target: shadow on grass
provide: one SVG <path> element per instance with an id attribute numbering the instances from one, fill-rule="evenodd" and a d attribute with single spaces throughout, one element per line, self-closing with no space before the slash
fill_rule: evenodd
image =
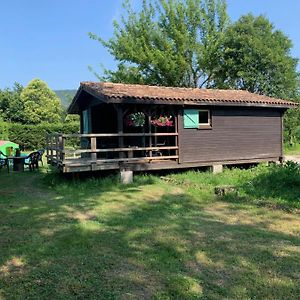
<path id="1" fill-rule="evenodd" d="M 36 182 L 35 194 L 25 196 L 21 199 L 0 200 L 1 212 L 0 296 L 4 298 L 57 299 L 216 299 L 224 298 L 231 299 L 265 298 L 274 299 L 298 299 L 300 289 L 297 283 L 300 274 L 298 270 L 300 238 L 290 235 L 269 230 L 263 223 L 247 225 L 226 223 L 207 211 L 201 200 L 180 191 L 172 191 L 172 187 L 162 190 L 151 177 L 139 177 L 134 185 L 124 186 L 119 185 L 115 177 L 100 180 L 92 179 L 81 182 L 58 179 L 47 175 L 43 182 Z M 45 187 L 50 186 L 53 191 Z"/>

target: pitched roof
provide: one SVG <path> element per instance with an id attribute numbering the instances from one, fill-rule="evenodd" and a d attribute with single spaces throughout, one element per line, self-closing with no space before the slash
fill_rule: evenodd
<path id="1" fill-rule="evenodd" d="M 125 84 L 105 82 L 81 82 L 80 87 L 69 108 L 69 112 L 77 113 L 76 103 L 82 91 L 84 91 L 102 101 L 110 103 L 133 103 L 183 105 L 208 105 L 253 106 L 276 107 L 288 108 L 291 107 L 296 107 L 298 104 L 294 102 L 278 99 L 257 94 L 242 90 L 226 90 L 210 89 L 188 88 L 170 87 L 154 86 L 131 84 Z"/>

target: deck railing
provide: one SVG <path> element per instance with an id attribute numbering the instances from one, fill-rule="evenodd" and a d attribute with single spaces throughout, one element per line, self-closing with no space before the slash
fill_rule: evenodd
<path id="1" fill-rule="evenodd" d="M 48 163 L 59 165 L 63 165 L 68 161 L 77 159 L 96 163 L 133 162 L 146 161 L 148 162 L 160 160 L 178 160 L 178 133 L 114 133 L 92 134 L 62 134 L 56 133 L 48 134 L 46 138 L 47 146 L 46 148 Z M 130 139 L 135 138 L 135 142 L 139 140 L 139 145 L 129 144 L 125 139 Z M 169 143 L 158 143 L 157 139 L 163 139 Z M 113 140 L 113 143 L 109 143 L 108 140 Z"/>

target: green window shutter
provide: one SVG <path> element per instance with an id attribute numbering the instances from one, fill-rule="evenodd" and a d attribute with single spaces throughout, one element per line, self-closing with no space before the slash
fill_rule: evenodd
<path id="1" fill-rule="evenodd" d="M 199 126 L 199 111 L 196 109 L 184 109 L 184 128 L 198 128 Z"/>
<path id="2" fill-rule="evenodd" d="M 82 128 L 83 130 L 83 134 L 88 134 L 89 132 L 90 127 L 89 124 L 89 117 L 88 110 L 84 110 L 83 112 L 82 110 L 82 118 L 83 124 Z"/>

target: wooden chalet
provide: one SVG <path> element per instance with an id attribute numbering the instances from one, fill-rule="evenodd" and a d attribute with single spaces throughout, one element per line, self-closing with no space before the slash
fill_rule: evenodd
<path id="1" fill-rule="evenodd" d="M 264 161 L 281 161 L 283 154 L 283 115 L 286 110 L 297 105 L 293 102 L 277 99 L 255 94 L 240 90 L 225 90 L 178 88 L 125 84 L 82 82 L 68 110 L 68 114 L 79 114 L 81 118 L 81 129 L 79 134 L 50 134 L 47 138 L 47 153 L 48 163 L 58 166 L 62 172 L 72 172 L 117 169 L 134 171 L 141 170 L 168 169 L 223 165 L 253 163 Z"/>

